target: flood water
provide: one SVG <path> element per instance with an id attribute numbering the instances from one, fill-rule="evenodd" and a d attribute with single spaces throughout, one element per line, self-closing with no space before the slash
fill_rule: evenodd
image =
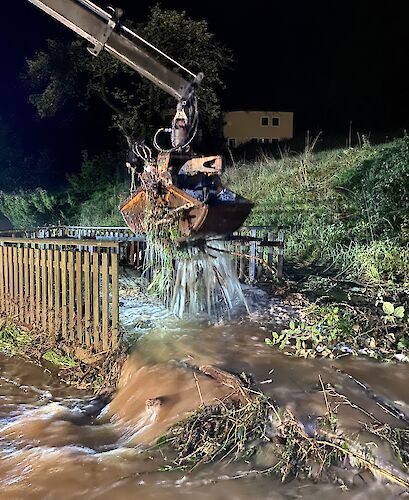
<path id="1" fill-rule="evenodd" d="M 404 424 L 385 412 L 354 382 L 335 368 L 340 368 L 367 384 L 379 395 L 389 399 L 405 413 L 409 414 L 409 365 L 395 363 L 383 364 L 360 358 L 343 358 L 337 361 L 295 359 L 273 350 L 263 342 L 269 331 L 269 322 L 264 316 L 210 324 L 205 321 L 185 322 L 174 320 L 151 331 L 138 341 L 135 351 L 125 364 L 117 393 L 107 406 L 90 395 L 59 383 L 40 368 L 28 362 L 0 355 L 0 499 L 167 499 L 174 500 L 192 496 L 196 499 L 278 499 L 315 498 L 319 495 L 341 499 L 393 498 L 401 494 L 402 489 L 375 478 L 368 473 L 349 472 L 345 478 L 346 492 L 338 485 L 297 480 L 282 482 L 276 478 L 250 472 L 268 467 L 268 461 L 261 451 L 250 463 L 223 462 L 197 467 L 192 472 L 159 470 L 165 463 L 160 455 L 144 450 L 171 425 L 197 407 L 203 398 L 205 404 L 224 397 L 227 389 L 202 374 L 195 376 L 183 363 L 194 360 L 195 364 L 212 364 L 237 373 L 245 371 L 281 406 L 291 408 L 295 415 L 304 421 L 326 412 L 322 392 L 317 389 L 320 374 L 324 383 L 330 383 L 351 400 L 384 421 L 396 426 Z M 362 412 L 342 403 L 338 410 L 339 421 L 345 431 L 355 436 L 365 419 Z M 377 452 L 386 463 L 393 461 L 389 448 L 378 443 Z"/>

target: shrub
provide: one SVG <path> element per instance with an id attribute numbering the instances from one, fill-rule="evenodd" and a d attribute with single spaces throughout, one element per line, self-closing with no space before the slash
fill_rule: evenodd
<path id="1" fill-rule="evenodd" d="M 25 191 L 21 190 L 15 193 L 10 193 L 0 192 L 0 210 L 9 220 L 15 229 L 20 229 L 30 228 L 54 222 L 63 215 L 59 210 L 58 202 L 55 196 L 42 189 L 39 188 L 34 191 Z"/>

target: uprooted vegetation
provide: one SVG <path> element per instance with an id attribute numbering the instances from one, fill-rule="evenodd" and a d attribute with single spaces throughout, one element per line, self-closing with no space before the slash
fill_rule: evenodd
<path id="1" fill-rule="evenodd" d="M 369 470 L 374 476 L 408 489 L 409 483 L 407 474 L 409 465 L 408 430 L 392 427 L 364 409 L 355 405 L 319 377 L 319 388 L 325 402 L 326 413 L 305 425 L 287 408 L 279 408 L 273 400 L 253 385 L 245 374 L 235 376 L 217 369 L 217 378 L 233 389 L 227 400 L 207 406 L 202 404 L 193 414 L 171 427 L 166 435 L 162 436 L 150 451 L 159 449 L 166 462 L 162 470 L 191 470 L 201 465 L 215 461 L 230 460 L 243 461 L 252 467 L 247 474 L 267 474 L 279 476 L 282 481 L 291 478 L 322 480 L 334 482 L 347 489 L 345 482 L 345 471 L 356 473 L 363 470 Z M 363 439 L 348 438 L 339 426 L 337 412 L 340 405 L 349 405 L 361 413 Z M 392 462 L 386 464 L 377 457 L 374 443 L 377 439 L 389 445 L 394 455 Z M 401 412 L 390 403 L 379 401 L 379 405 L 385 412 L 386 420 L 389 414 L 403 418 Z"/>

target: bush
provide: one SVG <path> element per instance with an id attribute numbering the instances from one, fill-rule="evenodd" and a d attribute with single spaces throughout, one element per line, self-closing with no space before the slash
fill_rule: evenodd
<path id="1" fill-rule="evenodd" d="M 106 187 L 103 191 L 93 193 L 89 199 L 80 204 L 79 209 L 75 218 L 72 218 L 72 222 L 78 224 L 86 226 L 124 226 L 124 221 L 118 207 L 121 201 L 123 201 L 127 195 L 126 189 L 126 185 L 118 186 L 115 185 Z"/>
<path id="2" fill-rule="evenodd" d="M 84 152 L 80 174 L 68 176 L 69 186 L 67 192 L 68 217 L 71 223 L 76 224 L 96 226 L 123 225 L 123 220 L 118 208 L 120 202 L 127 197 L 128 178 L 122 155 L 115 153 L 108 153 L 91 158 Z"/>
<path id="3" fill-rule="evenodd" d="M 34 191 L 25 191 L 21 190 L 15 193 L 10 193 L 0 192 L 0 210 L 8 219 L 15 229 L 23 229 L 35 227 L 50 223 L 56 222 L 62 215 L 59 209 L 59 205 L 55 196 L 42 189 L 39 188 Z"/>

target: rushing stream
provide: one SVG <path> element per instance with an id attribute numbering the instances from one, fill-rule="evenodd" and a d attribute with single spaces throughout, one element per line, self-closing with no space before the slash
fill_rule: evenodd
<path id="1" fill-rule="evenodd" d="M 405 413 L 409 413 L 409 392 L 407 388 L 409 366 L 397 363 L 383 364 L 364 359 L 343 358 L 335 361 L 321 359 L 309 360 L 290 358 L 263 344 L 270 328 L 265 314 L 251 318 L 212 325 L 206 322 L 185 322 L 172 320 L 147 334 L 137 342 L 137 348 L 124 366 L 118 391 L 109 404 L 57 382 L 38 367 L 22 360 L 0 356 L 0 499 L 126 499 L 133 498 L 178 499 L 194 495 L 196 499 L 249 499 L 314 498 L 320 494 L 332 498 L 392 498 L 403 490 L 376 479 L 369 473 L 345 473 L 346 493 L 338 485 L 296 480 L 281 483 L 279 479 L 247 472 L 268 467 L 268 453 L 262 450 L 250 463 L 222 462 L 197 467 L 192 471 L 158 471 L 164 464 L 162 457 L 144 452 L 144 448 L 175 422 L 197 407 L 201 401 L 210 402 L 226 395 L 226 388 L 200 373 L 196 378 L 183 366 L 186 360 L 193 359 L 198 363 L 212 364 L 234 372 L 248 372 L 280 406 L 288 406 L 303 421 L 326 412 L 322 392 L 317 389 L 318 377 L 340 389 L 354 403 L 395 426 L 403 424 L 384 412 L 364 391 L 335 368 L 340 368 L 367 384 L 377 393 L 395 402 Z M 348 405 L 340 405 L 338 414 L 344 430 L 353 435 L 361 427 L 362 413 Z M 379 445 L 377 454 L 390 461 L 390 450 Z"/>

